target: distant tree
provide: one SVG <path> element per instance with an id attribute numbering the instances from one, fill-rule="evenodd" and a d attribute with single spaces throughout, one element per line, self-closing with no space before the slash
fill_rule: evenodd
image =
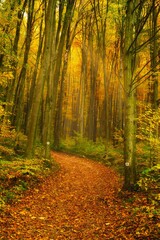
<path id="1" fill-rule="evenodd" d="M 53 144 L 54 136 L 54 127 L 55 123 L 56 109 L 58 98 L 58 86 L 62 87 L 61 91 L 64 87 L 59 85 L 63 84 L 64 79 L 60 76 L 65 73 L 62 70 L 63 62 L 63 58 L 65 63 L 66 52 L 65 51 L 66 42 L 68 41 L 67 35 L 69 32 L 69 28 L 73 17 L 76 0 L 69 0 L 66 6 L 66 10 L 64 14 L 64 19 L 60 17 L 59 22 L 62 21 L 61 24 L 61 28 L 60 35 L 58 31 L 56 35 L 60 37 L 56 39 L 55 44 L 55 52 L 56 50 L 55 58 L 52 57 L 51 59 L 54 59 L 55 63 L 52 70 L 50 69 L 50 84 L 48 84 L 48 92 L 50 92 L 49 98 L 48 98 L 47 102 L 49 105 L 50 112 L 51 113 L 47 112 L 45 113 L 50 115 L 48 117 L 48 122 L 46 122 L 47 126 L 46 131 L 46 142 L 50 142 L 50 144 Z M 47 156 L 49 155 L 50 149 L 48 148 L 47 152 L 48 152 Z M 65 68 L 68 66 L 65 66 L 64 70 L 66 72 Z M 71 49 L 67 49 L 68 52 Z M 67 46 L 67 48 L 70 47 L 71 46 Z M 61 16 L 61 13 L 58 15 Z M 63 94 L 63 92 L 59 94 Z M 61 111 L 60 108 L 59 111 Z M 53 50 L 52 53 L 53 55 Z M 58 106 L 61 107 L 63 106 Z"/>

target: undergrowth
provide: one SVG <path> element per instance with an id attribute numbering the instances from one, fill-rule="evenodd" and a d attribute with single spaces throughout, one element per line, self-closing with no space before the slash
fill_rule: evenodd
<path id="1" fill-rule="evenodd" d="M 97 142 L 95 143 L 84 138 L 77 134 L 76 137 L 62 142 L 61 151 L 63 151 L 78 155 L 78 156 L 90 158 L 97 161 L 101 162 L 106 165 L 112 167 L 118 171 L 123 176 L 123 151 L 122 144 L 120 144 L 115 147 L 109 143 L 107 149 L 102 141 Z M 136 186 L 135 191 L 139 191 L 144 193 L 146 195 L 148 203 L 151 207 L 151 211 L 158 208 L 158 204 L 160 200 L 160 184 L 159 186 L 160 180 L 160 165 L 158 164 L 150 168 L 150 151 L 145 143 L 139 142 L 137 145 L 137 182 Z"/>
<path id="2" fill-rule="evenodd" d="M 57 171 L 59 168 L 58 164 L 54 162 L 53 158 L 49 160 L 42 157 L 40 146 L 36 151 L 36 157 L 33 159 L 27 159 L 22 155 L 19 154 L 21 153 L 16 154 L 14 150 L 10 151 L 8 147 L 4 147 L 5 151 L 1 151 L 0 158 L 0 210 L 3 210 L 6 205 L 6 204 L 11 203 L 18 200 L 22 195 L 25 191 L 35 186 L 41 182 L 47 176 L 52 172 Z"/>
<path id="3" fill-rule="evenodd" d="M 122 173 L 123 167 L 122 169 L 123 163 L 123 151 L 121 147 L 116 147 L 115 149 L 112 144 L 108 144 L 107 148 L 103 141 L 99 141 L 95 142 L 92 141 L 82 137 L 78 134 L 73 138 L 62 141 L 61 145 L 59 150 L 62 151 L 70 153 L 75 154 L 81 157 L 85 157 L 101 162 L 107 166 L 111 166 L 115 168 Z"/>

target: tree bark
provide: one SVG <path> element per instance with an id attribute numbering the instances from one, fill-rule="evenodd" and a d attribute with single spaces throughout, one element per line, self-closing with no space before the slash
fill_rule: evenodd
<path id="1" fill-rule="evenodd" d="M 86 34 L 87 28 L 87 23 L 85 23 L 85 19 L 82 19 L 82 53 L 82 63 L 81 67 L 80 84 L 80 100 L 79 117 L 79 131 L 81 136 L 84 137 L 85 125 L 85 116 L 84 112 L 85 106 L 85 89 L 87 78 L 87 60 L 88 56 L 87 45 L 87 32 Z"/>
<path id="2" fill-rule="evenodd" d="M 34 0 L 30 0 L 28 4 L 28 15 L 27 26 L 27 30 L 25 42 L 26 43 L 25 46 L 24 56 L 22 68 L 20 73 L 17 85 L 15 98 L 15 102 L 14 104 L 15 108 L 14 113 L 16 117 L 15 122 L 17 132 L 19 132 L 21 129 L 24 116 L 23 117 L 24 107 L 24 98 L 25 84 L 26 80 L 27 66 L 29 55 L 32 37 L 32 29 L 33 17 L 34 5 L 35 1 Z"/>
<path id="3" fill-rule="evenodd" d="M 136 94 L 134 89 L 133 88 L 132 82 L 134 71 L 135 63 L 133 63 L 134 59 L 133 53 L 132 52 L 130 48 L 133 42 L 133 35 L 134 21 L 133 16 L 132 14 L 134 9 L 134 5 L 131 1 L 127 1 L 126 23 L 125 30 L 124 51 L 124 76 L 125 98 L 125 120 L 124 135 L 125 139 L 124 146 L 124 166 L 125 174 L 124 185 L 124 189 L 129 190 L 133 187 L 132 186 L 136 183 L 136 173 L 135 152 L 136 122 L 136 110 L 135 106 L 136 100 Z"/>
<path id="4" fill-rule="evenodd" d="M 51 46 L 52 46 L 50 41 L 51 41 L 50 35 L 52 31 L 53 26 L 52 25 L 52 21 L 54 16 L 53 12 L 55 11 L 56 3 L 56 1 L 49 0 L 47 8 L 45 23 L 45 39 L 43 52 L 42 57 L 41 65 L 39 73 L 36 87 L 34 96 L 34 100 L 30 115 L 29 124 L 28 140 L 27 144 L 26 155 L 28 157 L 32 157 L 34 154 L 34 145 L 36 134 L 36 128 L 38 117 L 41 102 L 44 85 L 45 81 L 48 76 L 50 64 L 50 58 Z M 48 143 L 45 144 L 49 145 Z"/>
<path id="5" fill-rule="evenodd" d="M 158 65 L 158 58 L 157 51 L 158 47 L 157 40 L 157 28 L 158 12 L 156 8 L 156 2 L 157 1 L 153 0 L 152 4 L 152 8 L 151 21 L 151 39 L 153 39 L 150 44 L 150 49 L 151 67 L 152 72 L 151 81 L 151 86 L 152 84 L 151 91 L 151 103 L 154 109 L 156 110 L 158 107 L 158 102 L 157 104 L 158 96 L 158 73 L 157 69 Z"/>

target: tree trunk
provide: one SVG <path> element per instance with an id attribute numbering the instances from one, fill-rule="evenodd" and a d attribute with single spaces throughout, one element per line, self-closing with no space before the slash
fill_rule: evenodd
<path id="1" fill-rule="evenodd" d="M 157 104 L 158 96 L 158 74 L 157 70 L 158 64 L 158 58 L 157 51 L 158 47 L 157 40 L 157 26 L 158 12 L 156 8 L 156 2 L 157 1 L 153 0 L 152 4 L 153 8 L 151 18 L 151 39 L 153 39 L 150 44 L 150 48 L 151 66 L 152 73 L 151 80 L 151 86 L 152 84 L 151 91 L 151 101 L 152 105 L 155 110 L 158 108 L 158 102 Z"/>
<path id="2" fill-rule="evenodd" d="M 154 0 L 152 2 L 152 11 L 150 24 L 151 24 L 151 31 L 150 35 L 151 39 L 153 39 L 150 44 L 150 49 L 151 67 L 152 74 L 151 77 L 151 89 L 150 96 L 151 94 L 151 99 L 150 99 L 152 107 L 154 111 L 157 111 L 158 107 L 158 101 L 157 103 L 158 97 L 158 58 L 157 51 L 158 47 L 157 38 L 157 23 L 159 10 L 157 11 L 156 5 L 156 1 Z M 151 146 L 150 163 L 150 167 L 151 167 L 158 163 L 158 159 L 157 156 L 159 155 L 157 150 L 156 147 Z M 156 129 L 154 134 L 157 141 L 158 143 L 158 123 L 157 125 L 157 129 Z"/>
<path id="3" fill-rule="evenodd" d="M 82 53 L 82 57 L 80 81 L 80 100 L 79 117 L 79 131 L 81 136 L 84 137 L 85 123 L 85 115 L 84 111 L 85 107 L 85 89 L 87 78 L 87 60 L 88 56 L 87 47 L 87 32 L 86 34 L 87 28 L 87 23 L 85 23 L 85 19 L 82 19 Z"/>
<path id="4" fill-rule="evenodd" d="M 16 117 L 15 121 L 16 127 L 17 132 L 19 132 L 21 129 L 24 116 L 23 117 L 24 109 L 24 98 L 25 86 L 26 78 L 27 66 L 29 55 L 30 48 L 32 37 L 32 24 L 33 18 L 34 4 L 34 0 L 30 0 L 28 6 L 28 15 L 27 26 L 27 30 L 25 42 L 26 42 L 25 46 L 24 57 L 22 68 L 20 73 L 17 85 L 16 93 L 15 98 L 15 109 L 14 113 Z"/>
<path id="5" fill-rule="evenodd" d="M 33 107 L 32 105 L 29 121 L 29 126 L 28 139 L 26 153 L 27 157 L 32 157 L 34 154 L 34 145 L 36 134 L 36 128 L 38 117 L 42 96 L 45 81 L 48 76 L 50 64 L 50 58 L 51 46 L 52 46 L 50 41 L 51 41 L 50 35 L 52 31 L 53 26 L 52 25 L 52 21 L 54 16 L 53 12 L 55 11 L 56 3 L 56 1 L 49 0 L 49 1 L 46 14 L 45 25 L 45 39 L 43 52 L 42 57 L 41 65 L 39 73 L 36 87 L 34 97 L 35 101 L 33 103 Z M 50 144 L 46 143 L 48 147 L 48 145 Z"/>
<path id="6" fill-rule="evenodd" d="M 69 26 L 68 31 L 66 45 L 65 55 L 65 59 L 64 60 L 62 72 L 60 84 L 60 91 L 59 89 L 57 104 L 55 117 L 54 134 L 54 147 L 58 149 L 60 145 L 60 140 L 62 128 L 62 110 L 63 106 L 64 90 L 65 77 L 67 72 L 68 62 L 69 55 L 71 46 L 70 37 L 70 28 Z"/>
<path id="7" fill-rule="evenodd" d="M 136 174 L 135 151 L 136 123 L 136 115 L 135 111 L 136 95 L 135 91 L 133 88 L 132 82 L 135 64 L 133 63 L 134 59 L 133 53 L 130 48 L 133 42 L 133 29 L 134 27 L 133 16 L 132 14 L 134 9 L 134 5 L 131 0 L 127 2 L 126 23 L 125 35 L 124 46 L 124 76 L 125 98 L 125 122 L 124 133 L 125 137 L 124 148 L 124 166 L 125 174 L 124 185 L 124 189 L 129 190 L 130 190 L 135 183 L 136 181 Z"/>
<path id="8" fill-rule="evenodd" d="M 6 112 L 12 112 L 12 110 L 14 106 L 12 105 L 14 100 L 16 87 L 17 68 L 18 60 L 17 61 L 18 54 L 18 45 L 20 37 L 21 26 L 23 21 L 24 14 L 27 4 L 28 0 L 25 0 L 22 6 L 21 5 L 21 1 L 19 1 L 19 7 L 20 9 L 17 14 L 17 22 L 15 35 L 13 45 L 14 61 L 13 59 L 12 65 L 13 71 L 12 69 L 13 75 L 13 79 L 11 85 L 9 87 L 7 97 L 7 102 L 10 103 L 6 108 Z M 13 116 L 12 119 L 13 121 Z"/>
<path id="9" fill-rule="evenodd" d="M 38 48 L 37 52 L 36 61 L 33 73 L 31 77 L 31 81 L 29 90 L 29 94 L 28 94 L 29 96 L 27 100 L 28 100 L 27 103 L 27 108 L 26 119 L 25 134 L 29 133 L 28 132 L 29 126 L 28 128 L 29 122 L 29 118 L 34 99 L 34 92 L 35 90 L 37 77 L 38 71 L 40 60 L 42 54 L 44 39 L 44 30 L 43 32 L 42 28 L 44 21 L 43 21 L 44 19 L 42 18 L 40 26 L 39 39 Z"/>

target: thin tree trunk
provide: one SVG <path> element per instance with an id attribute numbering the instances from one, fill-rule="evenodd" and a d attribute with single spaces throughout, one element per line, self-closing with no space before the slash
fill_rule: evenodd
<path id="1" fill-rule="evenodd" d="M 150 46 L 151 44 L 150 48 L 151 64 L 152 74 L 151 79 L 152 77 L 151 83 L 152 81 L 152 86 L 151 91 L 152 89 L 151 95 L 152 93 L 151 102 L 152 104 L 154 109 L 157 109 L 158 107 L 158 102 L 157 104 L 158 96 L 158 72 L 157 74 L 158 60 L 157 51 L 158 47 L 156 34 L 157 32 L 157 26 L 158 12 L 156 8 L 156 2 L 157 1 L 153 0 L 152 4 L 153 8 L 151 18 L 151 38 L 153 38 L 153 41 L 151 41 Z"/>
<path id="2" fill-rule="evenodd" d="M 12 112 L 13 106 L 14 108 L 13 103 L 15 95 L 16 85 L 17 72 L 17 68 L 18 60 L 17 61 L 18 53 L 18 43 L 19 43 L 21 27 L 24 15 L 25 10 L 27 5 L 28 0 L 25 0 L 22 6 L 21 7 L 21 2 L 19 2 L 19 7 L 22 8 L 18 11 L 17 16 L 18 20 L 17 21 L 16 30 L 14 39 L 13 46 L 14 59 L 12 63 L 12 65 L 13 71 L 12 69 L 13 75 L 13 79 L 11 85 L 9 87 L 7 97 L 7 102 L 10 104 L 6 106 L 6 112 Z M 12 119 L 13 121 L 13 116 Z"/>
<path id="3" fill-rule="evenodd" d="M 62 29 L 61 38 L 60 38 L 57 50 L 56 63 L 53 78 L 54 82 L 53 83 L 53 91 L 54 95 L 53 102 L 53 108 L 54 110 L 56 105 L 57 95 L 58 91 L 57 90 L 60 77 L 61 68 L 62 64 L 62 59 L 64 51 L 65 42 L 69 25 L 72 19 L 74 5 L 76 1 L 76 0 L 71 1 L 71 0 L 67 3 L 67 7 L 64 20 Z"/>
<path id="4" fill-rule="evenodd" d="M 25 79 L 26 80 L 27 65 L 28 61 L 30 48 L 32 37 L 32 24 L 33 18 L 34 4 L 34 0 L 30 0 L 29 3 L 28 7 L 28 11 L 27 30 L 26 38 L 25 43 L 26 41 L 25 47 L 24 58 L 22 68 L 19 77 L 17 85 L 15 100 L 15 110 L 14 112 L 16 117 L 15 121 L 17 133 L 18 132 L 22 129 L 21 128 L 23 119 L 24 101 Z"/>
<path id="5" fill-rule="evenodd" d="M 42 32 L 43 18 L 42 18 L 40 27 L 39 40 L 38 49 L 37 54 L 36 61 L 33 73 L 31 79 L 31 83 L 28 100 L 27 105 L 26 121 L 26 125 L 24 133 L 25 131 L 26 135 L 28 131 L 28 127 L 29 121 L 28 121 L 31 109 L 34 99 L 34 93 L 36 85 L 36 82 L 38 71 L 40 60 L 42 54 L 44 39 L 44 32 Z"/>
<path id="6" fill-rule="evenodd" d="M 86 43 L 87 39 L 86 32 L 87 28 L 87 24 L 86 23 L 84 27 L 84 20 L 82 20 L 82 63 L 81 68 L 80 85 L 81 90 L 80 93 L 80 105 L 79 112 L 80 110 L 79 117 L 79 131 L 81 136 L 84 137 L 85 121 L 85 116 L 84 112 L 85 104 L 85 83 L 87 80 L 87 54 L 88 56 Z"/>
<path id="7" fill-rule="evenodd" d="M 60 88 L 58 96 L 56 111 L 55 117 L 54 134 L 54 147 L 58 149 L 60 145 L 60 140 L 62 129 L 62 110 L 63 106 L 64 90 L 64 84 L 67 71 L 68 64 L 68 60 L 71 46 L 70 39 L 70 28 L 69 26 L 68 31 L 66 45 L 65 55 L 65 59 L 64 60 L 62 72 L 60 84 Z"/>

